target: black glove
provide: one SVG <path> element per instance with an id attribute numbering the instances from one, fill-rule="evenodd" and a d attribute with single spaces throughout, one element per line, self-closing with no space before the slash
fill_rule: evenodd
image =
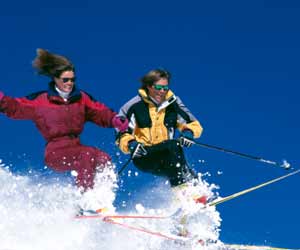
<path id="1" fill-rule="evenodd" d="M 128 145 L 129 151 L 130 149 L 132 159 L 137 158 L 139 158 L 143 156 L 147 155 L 147 150 L 144 148 L 143 144 L 137 142 L 136 140 L 133 140 L 129 142 Z"/>
<path id="2" fill-rule="evenodd" d="M 179 141 L 181 146 L 188 147 L 192 146 L 195 142 L 194 140 L 193 133 L 191 130 L 187 129 L 181 132 L 181 137 L 180 135 Z"/>

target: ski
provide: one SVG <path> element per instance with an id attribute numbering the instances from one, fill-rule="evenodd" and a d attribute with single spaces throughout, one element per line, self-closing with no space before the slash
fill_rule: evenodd
<path id="1" fill-rule="evenodd" d="M 75 216 L 75 219 L 99 219 L 103 222 L 119 226 L 129 230 L 141 233 L 147 234 L 158 237 L 168 240 L 172 241 L 176 244 L 183 245 L 199 244 L 203 245 L 206 243 L 202 240 L 197 240 L 193 238 L 187 236 L 183 236 L 162 232 L 155 231 L 142 226 L 132 225 L 119 220 L 122 219 L 165 219 L 170 217 L 163 216 L 159 216 L 145 215 L 147 216 L 139 215 L 120 215 L 116 214 L 112 215 L 102 214 L 92 210 L 83 210 L 81 214 Z"/>

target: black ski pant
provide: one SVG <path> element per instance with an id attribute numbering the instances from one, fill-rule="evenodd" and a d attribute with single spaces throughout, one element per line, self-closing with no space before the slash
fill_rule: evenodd
<path id="1" fill-rule="evenodd" d="M 154 175 L 166 177 L 169 181 L 172 187 L 185 183 L 190 180 L 197 177 L 194 171 L 188 166 L 185 158 L 184 153 L 182 148 L 177 140 L 167 140 L 163 142 L 152 146 L 145 146 L 147 153 L 146 155 L 139 158 L 132 159 L 134 164 L 139 170 L 145 172 L 150 173 Z"/>

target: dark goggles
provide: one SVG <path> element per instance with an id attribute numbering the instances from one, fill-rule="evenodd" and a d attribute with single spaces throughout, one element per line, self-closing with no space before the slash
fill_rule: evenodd
<path id="1" fill-rule="evenodd" d="M 75 82 L 76 81 L 76 77 L 72 77 L 74 78 L 59 78 L 65 83 L 70 82 L 68 81 Z"/>
<path id="2" fill-rule="evenodd" d="M 161 91 L 160 90 L 168 91 L 169 90 L 169 86 L 168 85 L 164 85 L 154 84 L 153 86 L 155 90 Z"/>

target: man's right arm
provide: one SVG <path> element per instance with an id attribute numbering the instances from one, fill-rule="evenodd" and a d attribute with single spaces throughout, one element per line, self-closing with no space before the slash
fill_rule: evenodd
<path id="1" fill-rule="evenodd" d="M 132 107 L 136 102 L 140 100 L 140 98 L 136 96 L 122 106 L 118 114 L 118 116 L 125 117 L 128 119 L 129 125 L 128 123 L 128 128 L 125 132 L 121 133 L 120 132 L 117 134 L 116 143 L 122 152 L 126 154 L 131 153 L 131 152 L 128 146 L 129 146 L 129 142 L 134 141 L 135 139 L 134 132 L 136 123 L 135 120 L 134 113 L 132 113 Z"/>

